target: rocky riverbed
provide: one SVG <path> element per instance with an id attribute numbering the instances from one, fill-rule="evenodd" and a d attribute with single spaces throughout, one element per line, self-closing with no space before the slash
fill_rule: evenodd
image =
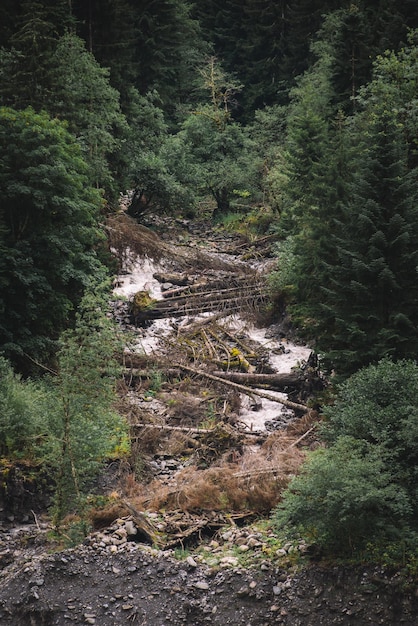
<path id="1" fill-rule="evenodd" d="M 389 626 L 417 626 L 418 588 L 412 581 L 378 568 L 361 568 L 314 566 L 299 568 L 280 565 L 281 555 L 243 567 L 237 560 L 225 559 L 216 566 L 204 565 L 192 551 L 180 561 L 172 551 L 160 551 L 133 540 L 134 524 L 128 519 L 118 522 L 104 532 L 89 536 L 84 544 L 75 548 L 48 554 L 43 529 L 26 528 L 19 532 L 0 534 L 1 561 L 3 566 L 9 550 L 14 553 L 8 557 L 14 562 L 3 567 L 0 591 L 0 625 L 5 626 L 55 626 L 95 624 L 99 626 L 124 626 L 132 623 L 144 626 L 184 625 L 197 626 L 206 624 L 244 626 L 269 626 L 276 624 L 294 626 L 345 625 L 366 626 L 382 624 Z M 239 532 L 235 537 L 227 535 L 226 542 L 244 538 Z M 248 535 L 240 547 L 250 543 Z"/>
<path id="2" fill-rule="evenodd" d="M 268 521 L 268 511 L 278 502 L 281 490 L 303 461 L 306 451 L 315 448 L 316 411 L 305 411 L 304 403 L 314 384 L 323 383 L 308 363 L 310 349 L 297 342 L 284 316 L 268 329 L 255 324 L 251 310 L 240 311 L 240 298 L 226 301 L 234 316 L 225 322 L 230 311 L 210 312 L 211 326 L 206 325 L 205 316 L 164 318 L 142 326 L 134 325 L 129 302 L 136 290 L 147 291 L 153 299 L 163 298 L 163 291 L 176 291 L 177 284 L 155 279 L 155 273 L 185 276 L 192 289 L 204 278 L 210 286 L 228 284 L 228 276 L 257 271 L 270 263 L 257 249 L 256 259 L 248 262 L 250 246 L 226 234 L 207 235 L 208 225 L 182 221 L 173 224 L 155 219 L 156 233 L 143 229 L 135 239 L 134 223 L 114 220 L 112 232 L 124 231 L 125 237 L 113 242 L 124 271 L 118 281 L 114 315 L 130 341 L 124 356 L 125 373 L 120 392 L 120 407 L 131 423 L 132 451 L 129 467 L 110 464 L 96 489 L 108 499 L 106 509 L 97 509 L 91 519 L 91 531 L 82 543 L 66 550 L 52 536 L 42 487 L 27 483 L 23 466 L 7 484 L 0 519 L 0 626 L 62 626 L 73 624 L 164 626 L 198 625 L 270 626 L 365 625 L 418 625 L 418 586 L 416 580 L 389 569 L 330 565 L 318 560 L 304 542 L 280 543 Z M 255 389 L 237 389 L 221 380 L 221 370 L 265 374 L 289 372 L 294 364 L 300 367 L 295 387 L 260 393 L 292 400 L 297 412 L 268 397 L 254 396 Z M 68 525 L 67 545 L 78 524 Z M 128 253 L 125 239 L 127 231 L 131 239 Z M 199 307 L 207 301 L 200 291 Z M 248 291 L 240 292 L 248 305 Z"/>

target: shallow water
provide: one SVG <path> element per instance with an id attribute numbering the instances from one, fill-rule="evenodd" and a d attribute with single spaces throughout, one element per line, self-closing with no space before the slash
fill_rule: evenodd
<path id="1" fill-rule="evenodd" d="M 297 345 L 284 339 L 280 340 L 265 336 L 269 328 L 258 328 L 250 326 L 237 315 L 226 318 L 235 331 L 244 329 L 249 338 L 255 341 L 268 350 L 270 366 L 278 373 L 284 373 L 291 372 L 292 368 L 307 360 L 312 350 L 306 346 Z M 131 298 L 137 291 L 148 290 L 151 296 L 156 299 L 162 299 L 161 285 L 152 275 L 164 271 L 164 267 L 148 259 L 139 259 L 131 265 L 129 272 L 118 277 L 118 287 L 114 289 L 114 294 L 120 297 Z M 252 398 L 242 393 L 239 420 L 253 431 L 264 431 L 266 423 L 272 420 L 290 420 L 294 413 L 280 403 L 256 396 Z M 173 332 L 173 323 L 180 324 L 177 318 L 155 320 L 147 329 L 138 329 L 138 341 L 129 347 L 141 354 L 150 355 L 158 350 L 158 345 L 161 338 Z M 287 398 L 286 394 L 269 390 L 268 394 L 279 398 Z M 200 319 L 194 316 L 194 321 Z M 181 323 L 187 323 L 187 318 Z"/>

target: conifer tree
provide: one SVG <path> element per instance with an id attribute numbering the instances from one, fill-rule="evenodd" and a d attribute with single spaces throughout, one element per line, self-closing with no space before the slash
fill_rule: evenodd
<path id="1" fill-rule="evenodd" d="M 0 343 L 3 353 L 22 369 L 30 369 L 30 364 L 36 361 L 46 362 L 52 357 L 60 332 L 69 325 L 74 310 L 82 296 L 86 280 L 99 266 L 95 250 L 102 240 L 102 235 L 98 227 L 98 216 L 102 202 L 99 192 L 89 184 L 88 169 L 74 138 L 60 121 L 50 119 L 46 113 L 38 114 L 31 109 L 18 111 L 8 108 L 0 108 L 0 151 L 1 157 L 0 180 L 0 280 Z"/>
<path id="2" fill-rule="evenodd" d="M 343 207 L 341 219 L 336 222 L 335 232 L 331 235 L 335 251 L 334 260 L 327 263 L 327 279 L 322 288 L 322 301 L 323 315 L 320 322 L 319 349 L 327 353 L 327 358 L 339 374 L 347 375 L 388 355 L 396 359 L 415 357 L 418 347 L 418 313 L 416 305 L 418 294 L 417 270 L 418 254 L 416 243 L 418 236 L 418 183 L 416 170 L 408 172 L 407 149 L 402 128 L 397 123 L 389 110 L 372 121 L 366 136 L 367 145 L 363 150 L 351 189 L 351 199 Z"/>

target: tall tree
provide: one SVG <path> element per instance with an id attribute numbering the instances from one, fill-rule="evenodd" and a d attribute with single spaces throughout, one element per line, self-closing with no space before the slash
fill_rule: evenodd
<path id="1" fill-rule="evenodd" d="M 79 146 L 60 121 L 50 119 L 46 113 L 37 114 L 31 109 L 17 111 L 7 108 L 0 108 L 0 248 L 2 252 L 0 259 L 0 344 L 3 353 L 26 368 L 35 360 L 46 360 L 52 356 L 60 332 L 67 326 L 82 295 L 88 276 L 95 272 L 99 264 L 95 250 L 102 240 L 97 221 L 102 201 L 98 192 L 89 184 L 88 169 L 82 158 Z"/>
<path id="2" fill-rule="evenodd" d="M 258 163 L 251 153 L 252 142 L 244 128 L 238 123 L 233 121 L 231 114 L 231 104 L 240 88 L 223 70 L 216 58 L 211 58 L 201 72 L 202 86 L 209 98 L 209 102 L 198 107 L 186 118 L 179 136 L 184 144 L 184 149 L 189 158 L 190 168 L 194 173 L 196 187 L 204 194 L 210 194 L 216 202 L 215 217 L 228 212 L 234 193 L 254 191 L 258 175 Z"/>
<path id="3" fill-rule="evenodd" d="M 345 199 L 350 169 L 347 124 L 342 113 L 335 111 L 333 102 L 334 92 L 332 88 L 332 56 L 328 45 L 321 42 L 321 46 L 317 46 L 318 61 L 299 79 L 297 86 L 291 92 L 291 102 L 287 119 L 286 162 L 287 181 L 284 186 L 284 198 L 281 225 L 283 232 L 291 236 L 293 276 L 288 275 L 288 289 L 298 304 L 292 307 L 293 316 L 305 318 L 304 325 L 315 320 L 315 310 L 321 300 L 321 285 L 324 279 L 324 261 L 333 254 L 330 244 L 329 232 L 333 227 L 333 221 L 339 212 L 341 202 Z"/>
<path id="4" fill-rule="evenodd" d="M 82 40 L 73 34 L 67 34 L 60 38 L 49 61 L 47 80 L 49 84 L 48 90 L 52 97 L 46 108 L 50 114 L 68 122 L 70 131 L 74 134 L 82 148 L 85 160 L 89 163 L 93 183 L 96 187 L 105 189 L 108 200 L 116 202 L 120 191 L 124 191 L 123 180 L 123 173 L 127 165 L 120 156 L 122 146 L 128 135 L 128 125 L 120 107 L 119 94 L 109 83 L 109 72 L 99 64 L 91 53 L 87 51 Z"/>
<path id="5" fill-rule="evenodd" d="M 413 358 L 418 348 L 418 315 L 416 305 L 418 294 L 416 275 L 418 252 L 416 245 L 418 234 L 418 184 L 417 171 L 408 171 L 407 150 L 402 129 L 388 110 L 372 122 L 365 133 L 368 146 L 364 150 L 358 164 L 357 174 L 351 188 L 351 200 L 344 205 L 341 218 L 331 236 L 335 247 L 335 259 L 327 264 L 327 280 L 322 289 L 323 315 L 319 324 L 321 332 L 318 342 L 320 350 L 326 352 L 331 363 L 340 374 L 347 375 L 388 355 L 394 358 Z"/>
<path id="6" fill-rule="evenodd" d="M 159 92 L 164 108 L 174 114 L 176 105 L 189 95 L 193 72 L 193 67 L 206 48 L 202 39 L 198 22 L 191 17 L 191 7 L 188 0 L 115 0 L 74 0 L 74 10 L 80 22 L 79 31 L 87 43 L 88 48 L 103 66 L 110 68 L 112 84 L 122 93 L 122 100 L 124 105 L 126 95 L 125 88 L 128 83 L 137 88 L 142 95 L 155 90 Z"/>
<path id="7" fill-rule="evenodd" d="M 44 107 L 48 103 L 50 95 L 45 88 L 49 60 L 54 51 L 57 40 L 69 28 L 73 25 L 73 21 L 68 4 L 65 0 L 59 0 L 56 4 L 48 0 L 23 0 L 16 18 L 15 28 L 8 41 L 8 47 L 11 53 L 2 59 L 3 63 L 6 59 L 9 66 L 8 73 L 5 77 L 6 83 L 2 85 L 2 103 L 17 108 L 24 108 L 29 105 L 38 109 Z"/>

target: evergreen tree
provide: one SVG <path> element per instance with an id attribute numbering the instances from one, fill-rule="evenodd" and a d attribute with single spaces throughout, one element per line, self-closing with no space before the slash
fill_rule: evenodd
<path id="1" fill-rule="evenodd" d="M 287 121 L 286 162 L 287 180 L 285 184 L 284 208 L 280 227 L 291 239 L 292 261 L 293 269 L 287 276 L 287 289 L 296 303 L 292 305 L 291 311 L 295 321 L 301 321 L 307 331 L 307 319 L 314 325 L 318 312 L 318 306 L 321 300 L 321 286 L 325 278 L 325 261 L 334 255 L 330 242 L 329 232 L 333 230 L 333 221 L 339 213 L 341 202 L 345 199 L 350 171 L 349 160 L 350 152 L 347 123 L 341 112 L 334 113 L 333 100 L 334 93 L 331 85 L 332 69 L 332 57 L 329 46 L 322 41 L 315 47 L 319 58 L 314 66 L 299 79 L 298 86 L 291 91 L 292 98 Z M 289 253 L 288 244 L 284 249 Z"/>
<path id="2" fill-rule="evenodd" d="M 383 111 L 390 111 L 393 116 L 403 128 L 408 150 L 408 162 L 411 169 L 418 165 L 418 153 L 416 137 L 418 136 L 418 107 L 416 95 L 418 88 L 418 31 L 411 31 L 408 35 L 407 44 L 397 52 L 387 50 L 384 55 L 378 56 L 374 64 L 373 80 L 361 89 L 357 99 L 361 107 L 369 112 L 368 115 L 379 115 Z"/>
<path id="3" fill-rule="evenodd" d="M 73 34 L 66 34 L 58 42 L 56 48 L 49 61 L 48 83 L 51 100 L 46 108 L 50 114 L 68 122 L 68 128 L 77 139 L 82 149 L 84 157 L 90 167 L 93 185 L 105 190 L 107 199 L 116 203 L 120 192 L 126 189 L 123 178 L 127 165 L 120 157 L 121 149 L 129 133 L 125 116 L 121 112 L 118 92 L 109 85 L 109 72 L 100 66 L 92 54 L 87 51 L 82 40 Z"/>
<path id="4" fill-rule="evenodd" d="M 157 91 L 160 95 L 165 110 L 169 110 L 172 117 L 175 112 L 175 106 L 189 96 L 194 66 L 207 48 L 202 40 L 198 22 L 191 17 L 191 7 L 188 0 L 115 0 L 74 0 L 73 4 L 75 13 L 79 20 L 79 32 L 86 42 L 89 50 L 103 66 L 110 68 L 112 84 L 122 93 L 122 103 L 125 107 L 126 89 L 128 85 L 133 86 L 143 95 L 151 91 Z"/>
<path id="5" fill-rule="evenodd" d="M 94 477 L 104 460 L 116 452 L 127 452 L 126 423 L 112 408 L 115 397 L 115 390 L 118 368 L 114 359 L 120 346 L 117 334 L 108 313 L 109 281 L 102 268 L 87 282 L 85 292 L 77 311 L 75 327 L 63 333 L 58 354 L 58 374 L 49 382 L 51 405 L 47 408 L 48 422 L 47 436 L 40 448 L 44 462 L 48 465 L 55 485 L 54 502 L 54 523 L 58 529 L 64 516 L 72 510 L 81 508 L 88 488 L 88 481 Z"/>
<path id="6" fill-rule="evenodd" d="M 0 219 L 0 248 L 2 252 L 0 259 L 0 349 L 23 369 L 28 369 L 32 360 L 47 361 L 53 353 L 60 332 L 67 326 L 82 295 L 87 278 L 96 271 L 99 265 L 95 251 L 102 238 L 97 224 L 98 216 L 102 201 L 98 192 L 89 184 L 87 167 L 81 156 L 80 149 L 63 124 L 48 117 L 46 113 L 38 114 L 31 109 L 20 111 L 0 108 Z"/>
<path id="7" fill-rule="evenodd" d="M 418 184 L 416 171 L 408 172 L 407 153 L 403 132 L 389 111 L 374 120 L 367 135 L 368 148 L 364 149 L 351 190 L 351 200 L 344 205 L 341 218 L 337 223 L 332 239 L 335 249 L 335 258 L 327 264 L 327 281 L 323 286 L 323 315 L 320 321 L 319 349 L 327 353 L 330 361 L 339 374 L 346 375 L 367 364 L 376 362 L 387 354 L 397 358 L 413 358 L 418 348 L 418 317 L 416 305 L 418 294 L 417 270 L 418 252 L 416 245 L 418 234 Z"/>
<path id="8" fill-rule="evenodd" d="M 45 89 L 47 81 L 49 60 L 55 49 L 58 38 L 74 23 L 67 3 L 63 0 L 56 2 L 49 0 L 23 0 L 16 21 L 15 29 L 9 38 L 8 47 L 9 54 L 2 53 L 1 65 L 5 65 L 1 90 L 2 104 L 18 108 L 32 106 L 37 109 L 46 108 L 50 98 L 50 93 Z"/>

